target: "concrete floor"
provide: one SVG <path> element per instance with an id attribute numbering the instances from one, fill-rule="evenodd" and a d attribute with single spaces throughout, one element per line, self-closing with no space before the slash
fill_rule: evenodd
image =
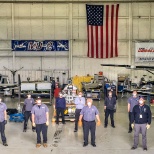
<path id="1" fill-rule="evenodd" d="M 30 121 L 27 132 L 22 132 L 23 128 L 23 123 L 19 123 L 9 122 L 6 126 L 6 135 L 9 147 L 5 147 L 0 143 L 0 148 L 3 154 L 13 153 L 14 154 L 44 154 L 42 153 L 49 154 L 95 154 L 93 153 L 102 154 L 111 154 L 109 153 L 116 154 L 140 154 L 144 153 L 153 154 L 154 152 L 154 132 L 153 134 L 154 126 L 153 121 L 151 127 L 148 131 L 147 137 L 148 139 L 148 151 L 143 151 L 141 146 L 141 135 L 140 138 L 140 143 L 137 149 L 133 151 L 129 149 L 133 146 L 133 133 L 128 135 L 128 128 L 127 105 L 127 97 L 120 99 L 118 99 L 117 111 L 115 115 L 115 124 L 116 128 L 112 128 L 110 125 L 105 129 L 103 124 L 104 120 L 103 101 L 97 102 L 99 101 L 94 101 L 94 105 L 98 107 L 100 114 L 101 122 L 101 126 L 97 127 L 96 134 L 96 143 L 97 147 L 93 147 L 89 144 L 86 148 L 82 146 L 83 142 L 83 137 L 82 128 L 79 128 L 79 131 L 76 133 L 73 132 L 74 128 L 74 122 L 66 122 L 66 126 L 61 124 L 57 127 L 55 123 L 50 122 L 48 130 L 48 147 L 44 148 L 43 146 L 38 149 L 37 150 L 35 146 L 36 142 L 36 133 L 31 131 Z M 6 96 L 3 101 L 7 104 L 8 108 L 16 108 L 18 100 L 17 98 L 12 99 Z M 52 118 L 53 110 L 52 106 L 48 106 L 50 109 L 50 119 Z M 59 134 L 55 140 L 54 136 L 55 132 L 59 132 Z M 62 132 L 59 131 L 62 129 Z"/>

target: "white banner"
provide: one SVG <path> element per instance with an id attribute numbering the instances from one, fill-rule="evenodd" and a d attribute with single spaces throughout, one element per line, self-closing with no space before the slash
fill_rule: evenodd
<path id="1" fill-rule="evenodd" d="M 154 62 L 154 42 L 148 43 L 150 42 L 137 42 L 139 43 L 135 43 L 135 62 Z"/>

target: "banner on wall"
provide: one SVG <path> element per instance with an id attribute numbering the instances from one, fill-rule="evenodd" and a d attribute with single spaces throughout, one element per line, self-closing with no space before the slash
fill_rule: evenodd
<path id="1" fill-rule="evenodd" d="M 69 51 L 69 41 L 67 40 L 45 40 L 41 41 L 35 40 L 12 40 L 12 51 L 46 51 L 44 52 L 49 51 Z"/>
<path id="2" fill-rule="evenodd" d="M 136 43 L 135 44 L 135 62 L 154 62 L 154 42 L 138 42 Z"/>

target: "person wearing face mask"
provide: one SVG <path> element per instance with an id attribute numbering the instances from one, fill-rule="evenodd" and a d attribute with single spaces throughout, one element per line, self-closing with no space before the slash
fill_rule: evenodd
<path id="1" fill-rule="evenodd" d="M 100 125 L 100 121 L 98 109 L 93 105 L 92 104 L 93 100 L 90 98 L 88 98 L 87 101 L 87 106 L 84 106 L 81 111 L 80 114 L 79 121 L 80 125 L 82 123 L 82 119 L 83 117 L 83 122 L 84 128 L 83 126 L 84 142 L 83 147 L 87 146 L 88 145 L 88 141 L 89 131 L 91 132 L 91 145 L 94 147 L 96 147 L 95 140 L 95 136 L 96 124 L 95 119 L 96 117 L 98 122 L 97 123 L 98 127 Z"/>
<path id="2" fill-rule="evenodd" d="M 47 147 L 47 131 L 49 123 L 49 111 L 48 107 L 44 104 L 43 105 L 40 97 L 38 97 L 36 101 L 36 105 L 34 105 L 31 112 L 32 116 L 32 123 L 33 127 L 36 127 L 37 141 L 36 148 L 39 148 L 41 145 L 41 135 L 40 135 L 42 131 L 43 139 L 43 146 L 46 147 Z"/>
<path id="3" fill-rule="evenodd" d="M 64 111 L 66 107 L 66 101 L 61 92 L 60 91 L 59 96 L 60 97 L 56 98 L 55 108 L 56 110 L 56 124 L 59 124 L 59 119 L 60 113 L 62 118 L 62 123 L 65 124 L 65 122 Z"/>
<path id="4" fill-rule="evenodd" d="M 2 102 L 2 98 L 0 98 L 0 128 L 1 138 L 4 146 L 8 146 L 7 141 L 6 143 L 5 130 L 5 126 L 7 123 L 7 111 L 6 113 L 7 108 L 6 104 Z"/>
<path id="5" fill-rule="evenodd" d="M 107 128 L 108 122 L 108 118 L 110 114 L 111 123 L 111 125 L 114 129 L 115 128 L 114 121 L 114 113 L 116 105 L 116 97 L 112 97 L 112 91 L 110 91 L 108 95 L 109 96 L 105 98 L 104 106 L 105 118 L 104 127 Z"/>
<path id="6" fill-rule="evenodd" d="M 129 128 L 128 133 L 131 133 L 132 132 L 131 121 L 131 117 L 132 111 L 134 107 L 134 106 L 138 104 L 139 98 L 137 95 L 137 91 L 135 90 L 134 90 L 131 97 L 128 99 L 128 110 L 129 124 Z"/>
<path id="7" fill-rule="evenodd" d="M 147 136 L 146 138 L 147 129 L 151 128 L 150 127 L 151 121 L 151 111 L 149 106 L 145 104 L 145 101 L 143 97 L 140 97 L 139 102 L 139 104 L 135 106 L 134 106 L 131 117 L 131 125 L 133 129 L 134 127 L 134 144 L 132 148 L 130 149 L 135 150 L 137 148 L 139 140 L 139 133 L 143 134 L 142 135 L 142 142 L 143 150 L 146 150 L 147 152 Z"/>
<path id="8" fill-rule="evenodd" d="M 24 110 L 24 125 L 23 132 L 26 132 L 27 128 L 27 126 L 29 118 L 30 118 L 31 123 L 32 122 L 31 117 L 31 112 L 33 105 L 34 107 L 35 102 L 33 98 L 31 98 L 31 94 L 29 93 L 28 92 L 27 97 L 24 101 L 23 112 Z M 34 132 L 35 131 L 35 127 L 32 126 L 32 131 Z"/>
<path id="9" fill-rule="evenodd" d="M 74 103 L 76 104 L 75 117 L 75 127 L 74 132 L 77 132 L 78 130 L 78 124 L 80 113 L 82 109 L 85 105 L 85 98 L 82 96 L 82 92 L 79 92 L 78 95 L 79 96 L 75 98 L 75 102 Z"/>

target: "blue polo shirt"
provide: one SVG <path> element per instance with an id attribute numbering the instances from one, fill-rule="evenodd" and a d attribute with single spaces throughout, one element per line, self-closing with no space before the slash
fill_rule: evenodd
<path id="1" fill-rule="evenodd" d="M 98 116 L 99 112 L 97 108 L 93 105 L 91 107 L 85 106 L 83 107 L 80 113 L 82 116 L 83 114 L 83 120 L 88 121 L 94 121 L 97 114 Z"/>
<path id="2" fill-rule="evenodd" d="M 77 97 L 76 96 L 74 104 L 75 102 L 76 105 L 76 109 L 82 109 L 85 105 L 85 98 L 83 97 Z"/>
<path id="3" fill-rule="evenodd" d="M 7 107 L 5 103 L 1 102 L 0 103 L 0 122 L 3 122 L 5 120 L 5 116 L 4 111 L 8 110 L 7 109 Z"/>
<path id="4" fill-rule="evenodd" d="M 42 124 L 46 123 L 47 119 L 46 117 L 46 113 L 50 111 L 49 110 L 48 107 L 44 104 L 39 105 L 41 106 L 35 105 L 33 107 L 31 113 L 34 114 L 35 119 L 34 120 L 36 124 Z"/>
<path id="5" fill-rule="evenodd" d="M 27 98 L 24 100 L 25 110 L 26 111 L 31 111 L 33 106 L 34 106 L 35 102 L 33 98 Z"/>
<path id="6" fill-rule="evenodd" d="M 136 97 L 131 96 L 128 100 L 128 102 L 130 105 L 130 112 L 132 112 L 134 107 L 134 106 L 139 104 L 139 97 L 138 96 Z"/>

